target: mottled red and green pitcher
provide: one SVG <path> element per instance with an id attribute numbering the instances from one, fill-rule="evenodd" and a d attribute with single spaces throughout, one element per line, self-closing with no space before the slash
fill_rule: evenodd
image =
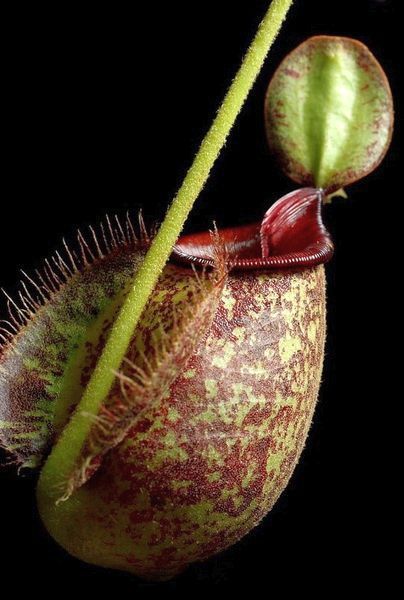
<path id="1" fill-rule="evenodd" d="M 276 73 L 266 99 L 266 121 L 269 140 L 285 171 L 303 187 L 283 197 L 270 208 L 260 223 L 185 236 L 179 240 L 145 310 L 112 390 L 97 417 L 88 415 L 92 426 L 70 475 L 53 488 L 43 471 L 38 487 L 38 509 L 48 531 L 68 552 L 88 563 L 128 571 L 149 579 L 165 579 L 235 543 L 262 520 L 285 488 L 301 454 L 312 419 L 319 390 L 324 354 L 326 309 L 324 263 L 330 259 L 334 248 L 322 221 L 322 206 L 326 196 L 370 171 L 379 163 L 390 141 L 393 117 L 390 91 L 382 70 L 370 52 L 359 43 L 343 38 L 312 38 L 287 57 Z M 26 287 L 19 307 L 10 304 L 10 332 L 0 354 L 0 441 L 21 466 L 40 466 L 76 409 L 129 286 L 151 242 L 142 223 L 136 235 L 129 220 L 124 224 L 107 222 L 107 234 L 95 235 L 91 245 L 79 235 L 80 256 L 55 257 L 35 279 L 26 278 L 36 296 Z"/>

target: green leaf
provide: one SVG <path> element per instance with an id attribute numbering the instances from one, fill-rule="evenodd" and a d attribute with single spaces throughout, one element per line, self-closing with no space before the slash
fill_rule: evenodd
<path id="1" fill-rule="evenodd" d="M 361 43 L 352 39 L 340 37 L 317 36 L 309 39 L 288 55 L 277 70 L 269 86 L 265 103 L 265 115 L 268 140 L 284 171 L 290 178 L 300 184 L 321 187 L 329 191 L 334 191 L 361 178 L 376 168 L 384 156 L 390 143 L 393 125 L 393 103 L 388 81 L 380 65 L 368 49 Z"/>

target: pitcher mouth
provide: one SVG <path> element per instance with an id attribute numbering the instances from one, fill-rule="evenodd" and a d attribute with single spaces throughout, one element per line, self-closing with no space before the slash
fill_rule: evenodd
<path id="1" fill-rule="evenodd" d="M 331 259 L 334 249 L 332 240 L 322 221 L 322 207 L 324 196 L 323 189 L 303 188 L 286 195 L 279 200 L 267 211 L 262 222 L 219 230 L 219 236 L 226 249 L 228 267 L 239 270 L 266 269 L 271 270 L 310 267 L 326 263 Z M 215 244 L 210 231 L 181 236 L 173 251 L 172 258 L 182 264 L 206 266 L 213 266 L 215 261 Z"/>

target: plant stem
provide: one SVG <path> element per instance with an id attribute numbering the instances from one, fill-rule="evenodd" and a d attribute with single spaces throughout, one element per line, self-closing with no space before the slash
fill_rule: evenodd
<path id="1" fill-rule="evenodd" d="M 97 415 L 115 380 L 114 371 L 119 369 L 141 315 L 178 238 L 195 201 L 207 181 L 210 172 L 251 89 L 260 71 L 266 56 L 279 31 L 293 0 L 273 0 L 265 16 L 236 76 L 229 89 L 213 123 L 202 143 L 196 157 L 169 209 L 165 219 L 149 250 L 141 267 L 134 278 L 133 282 L 94 371 L 77 409 L 51 453 L 41 475 L 42 485 L 49 483 L 48 490 L 57 494 L 58 483 L 65 481 L 70 474 L 92 424 L 89 415 Z"/>

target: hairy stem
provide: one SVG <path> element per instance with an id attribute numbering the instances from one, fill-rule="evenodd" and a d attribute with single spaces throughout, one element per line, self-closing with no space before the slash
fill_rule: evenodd
<path id="1" fill-rule="evenodd" d="M 165 219 L 142 265 L 134 279 L 130 290 L 114 324 L 107 342 L 77 409 L 51 453 L 42 471 L 40 486 L 47 486 L 49 493 L 58 494 L 59 484 L 63 484 L 73 468 L 92 423 L 89 415 L 97 415 L 115 380 L 114 371 L 118 370 L 125 355 L 134 331 L 150 296 L 178 238 L 195 201 L 201 191 L 258 74 L 269 50 L 279 31 L 293 0 L 273 0 L 244 59 L 240 68 L 228 91 L 213 123 L 202 143 L 196 157 L 169 209 Z"/>

